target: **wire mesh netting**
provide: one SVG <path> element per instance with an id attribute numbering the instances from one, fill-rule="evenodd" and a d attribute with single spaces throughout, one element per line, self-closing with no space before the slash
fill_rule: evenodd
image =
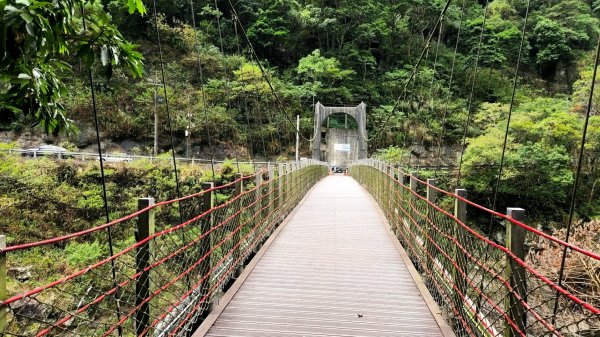
<path id="1" fill-rule="evenodd" d="M 514 217 L 487 209 L 468 200 L 464 190 L 451 193 L 437 188 L 432 183 L 419 180 L 416 175 L 410 175 L 377 161 L 365 161 L 350 168 L 350 172 L 373 196 L 381 207 L 389 223 L 450 325 L 458 336 L 597 336 L 600 332 L 600 297 L 594 286 L 597 282 L 600 255 L 573 245 L 528 226 Z M 488 221 L 501 221 L 507 229 L 506 244 L 501 244 L 486 237 L 480 229 L 486 227 Z M 567 268 L 562 280 L 559 273 L 560 256 L 565 251 Z M 467 221 L 467 214 L 485 213 L 488 219 Z"/>
<path id="2" fill-rule="evenodd" d="M 50 255 L 47 264 L 34 271 L 38 277 L 23 281 L 18 274 L 9 274 L 7 292 L 0 304 L 0 336 L 187 336 L 196 329 L 209 312 L 213 303 L 233 282 L 249 259 L 315 183 L 328 173 L 325 165 L 309 162 L 289 163 L 266 167 L 256 175 L 239 177 L 234 181 L 222 186 L 205 185 L 202 192 L 179 199 L 154 204 L 151 198 L 139 199 L 140 211 L 108 224 L 63 237 L 24 245 L 6 247 L 0 251 L 1 263 L 16 268 L 15 263 L 50 254 L 69 254 L 68 250 L 60 250 L 73 242 L 87 243 L 92 249 L 86 255 L 75 258 L 66 266 L 59 258 L 55 264 Z M 105 248 L 107 229 L 118 239 L 114 246 L 114 253 L 111 257 Z"/>

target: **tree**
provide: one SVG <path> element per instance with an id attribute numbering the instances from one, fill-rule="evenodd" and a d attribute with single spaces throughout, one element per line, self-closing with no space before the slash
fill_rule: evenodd
<path id="1" fill-rule="evenodd" d="M 557 216 L 556 210 L 563 209 L 567 204 L 567 195 L 573 180 L 573 175 L 570 169 L 571 157 L 563 146 L 547 146 L 541 143 L 526 142 L 522 143 L 516 143 L 514 137 L 510 136 L 498 196 L 497 209 L 512 205 L 527 205 L 534 217 L 553 218 Z M 478 195 L 488 198 L 493 195 L 497 180 L 503 141 L 503 131 L 499 128 L 492 128 L 485 134 L 470 140 L 464 156 L 464 184 L 466 188 L 474 190 Z"/>
<path id="2" fill-rule="evenodd" d="M 592 80 L 593 74 L 593 68 L 595 52 L 589 52 L 578 62 L 579 78 L 573 83 L 573 91 L 572 98 L 574 105 L 573 109 L 574 111 L 583 115 L 587 112 L 587 108 Z M 591 115 L 600 115 L 600 90 L 595 90 L 592 98 Z M 596 88 L 600 87 L 600 81 L 595 78 L 595 84 Z"/>
<path id="3" fill-rule="evenodd" d="M 598 28 L 600 24 L 600 20 L 594 16 L 592 9 L 586 1 L 576 0 L 555 0 L 551 1 L 547 1 L 546 6 L 538 12 L 544 17 L 560 24 L 567 32 L 567 38 L 570 47 L 576 49 L 589 49 L 593 47 L 598 35 Z"/>
<path id="4" fill-rule="evenodd" d="M 573 179 L 571 160 L 575 153 L 577 141 L 581 131 L 581 119 L 575 114 L 569 112 L 569 101 L 563 98 L 550 99 L 546 98 L 531 99 L 517 107 L 513 113 L 513 119 L 510 127 L 503 173 L 499 191 L 499 206 L 506 207 L 509 200 L 513 205 L 523 204 L 535 209 L 535 216 L 548 218 L 557 216 L 556 209 L 563 209 L 567 204 L 567 198 Z M 484 104 L 474 119 L 484 130 L 483 134 L 470 140 L 464 158 L 465 185 L 483 196 L 489 196 L 494 193 L 502 151 L 508 106 L 499 104 Z"/>
<path id="5" fill-rule="evenodd" d="M 479 43 L 483 21 L 482 17 L 471 20 L 467 22 L 467 30 L 466 32 L 469 50 L 473 51 L 473 58 L 477 49 L 481 48 L 480 64 L 486 66 L 494 68 L 499 68 L 513 65 L 516 61 L 517 56 L 522 33 L 520 27 L 520 19 L 514 17 L 514 13 L 512 7 L 499 5 L 491 6 L 490 11 L 486 20 L 483 37 L 481 45 Z M 524 46 L 524 55 L 526 55 L 529 48 L 528 42 Z"/>
<path id="6" fill-rule="evenodd" d="M 572 48 L 568 45 L 567 34 L 567 30 L 557 22 L 546 18 L 543 18 L 538 21 L 533 30 L 533 36 L 534 46 L 533 51 L 535 55 L 535 60 L 538 66 L 540 66 L 542 74 L 547 71 L 554 68 L 559 61 L 568 61 L 572 60 Z"/>
<path id="7" fill-rule="evenodd" d="M 392 163 L 401 163 L 402 159 L 408 155 L 408 151 L 399 147 L 395 146 L 391 146 L 383 149 L 379 149 L 374 153 L 374 157 L 385 162 Z"/>
<path id="8" fill-rule="evenodd" d="M 301 77 L 306 77 L 310 79 L 315 83 L 319 83 L 331 87 L 337 82 L 346 79 L 355 74 L 355 71 L 351 70 L 342 69 L 339 61 L 335 58 L 329 58 L 322 56 L 320 50 L 315 50 L 309 55 L 300 60 L 296 70 Z"/>
<path id="9" fill-rule="evenodd" d="M 3 120 L 9 121 L 22 116 L 28 116 L 34 124 L 42 124 L 46 131 L 56 133 L 63 129 L 69 129 L 72 125 L 65 112 L 61 99 L 65 89 L 63 78 L 71 69 L 67 61 L 69 57 L 74 57 L 83 61 L 87 67 L 104 67 L 107 78 L 111 76 L 113 67 L 121 65 L 129 69 L 133 76 L 142 76 L 142 55 L 134 50 L 135 46 L 125 40 L 98 1 L 90 0 L 73 1 L 9 0 L 0 2 L 0 11 L 2 15 L 0 22 L 1 39 L 0 66 L 0 112 Z M 143 14 L 145 9 L 141 0 L 121 0 L 128 8 L 130 13 L 138 12 Z"/>
<path id="10" fill-rule="evenodd" d="M 299 75 L 300 80 L 304 80 L 308 79 L 312 82 L 305 82 L 305 86 L 309 87 L 309 90 L 313 96 L 320 96 L 320 99 L 341 103 L 351 99 L 352 95 L 346 86 L 336 85 L 341 82 L 350 80 L 352 76 L 356 74 L 354 70 L 342 69 L 340 63 L 336 58 L 329 58 L 322 56 L 320 50 L 316 49 L 310 54 L 300 60 L 295 72 Z"/>
<path id="11" fill-rule="evenodd" d="M 233 71 L 235 77 L 235 81 L 233 84 L 233 91 L 242 94 L 247 95 L 253 93 L 257 95 L 266 95 L 270 93 L 270 89 L 267 82 L 263 78 L 261 70 L 258 65 L 251 63 L 243 63 L 239 68 Z"/>
<path id="12" fill-rule="evenodd" d="M 275 0 L 270 2 L 269 6 L 262 7 L 258 9 L 256 20 L 252 23 L 248 30 L 248 36 L 252 40 L 254 45 L 259 46 L 258 52 L 261 57 L 267 57 L 279 65 L 289 65 L 294 63 L 303 51 L 300 41 L 302 36 L 300 27 L 301 25 L 298 12 L 300 5 L 295 1 L 285 0 Z"/>

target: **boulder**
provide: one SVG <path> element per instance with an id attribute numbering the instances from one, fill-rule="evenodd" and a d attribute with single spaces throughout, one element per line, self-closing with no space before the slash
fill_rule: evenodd
<path id="1" fill-rule="evenodd" d="M 8 276 L 13 278 L 20 282 L 24 282 L 32 278 L 32 267 L 30 264 L 29 266 L 19 267 L 12 267 L 8 269 Z"/>
<path id="2" fill-rule="evenodd" d="M 31 320 L 43 320 L 47 317 L 48 311 L 48 306 L 32 298 L 25 298 L 15 302 L 10 305 L 11 310 L 18 319 L 22 317 Z"/>

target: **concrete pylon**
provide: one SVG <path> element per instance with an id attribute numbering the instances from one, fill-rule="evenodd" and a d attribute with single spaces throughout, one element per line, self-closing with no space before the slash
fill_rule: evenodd
<path id="1" fill-rule="evenodd" d="M 366 129 L 366 104 L 363 102 L 355 107 L 325 107 L 319 101 L 315 105 L 314 121 L 315 123 L 314 127 L 315 137 L 312 146 L 312 158 L 316 160 L 321 160 L 321 127 L 323 122 L 332 114 L 341 113 L 349 115 L 355 119 L 358 125 L 358 159 L 363 159 L 367 158 L 367 152 L 368 148 L 367 141 L 368 136 Z"/>

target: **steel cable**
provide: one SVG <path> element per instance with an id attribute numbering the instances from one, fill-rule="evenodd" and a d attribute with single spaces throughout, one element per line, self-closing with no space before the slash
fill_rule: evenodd
<path id="1" fill-rule="evenodd" d="M 558 239 L 500 213 L 476 204 L 453 193 L 447 192 L 415 177 L 410 177 L 416 188 L 409 187 L 388 173 L 384 165 L 362 161 L 351 167 L 350 172 L 377 200 L 417 270 L 425 277 L 425 284 L 440 307 L 446 319 L 456 323 L 453 327 L 457 336 L 478 336 L 484 331 L 495 336 L 511 332 L 517 336 L 533 336 L 550 335 L 574 337 L 586 332 L 587 327 L 594 327 L 600 325 L 600 302 L 597 296 L 575 293 L 553 281 L 552 271 L 546 266 L 548 259 L 554 259 L 553 251 L 564 248 L 571 249 L 588 263 L 597 263 L 600 259 L 599 255 Z M 441 193 L 441 197 L 474 207 L 490 215 L 499 216 L 514 225 L 524 229 L 553 250 L 547 252 L 543 258 L 530 250 L 525 257 L 518 257 L 512 249 L 494 242 L 475 230 L 474 226 L 445 209 L 449 200 L 437 203 L 421 195 L 424 188 Z M 561 321 L 553 322 L 552 303 L 557 292 L 566 300 Z M 528 315 L 526 320 L 519 318 L 518 309 Z M 506 271 L 515 269 L 510 275 Z M 389 205 L 386 198 L 391 198 Z"/>
<path id="2" fill-rule="evenodd" d="M 94 78 L 92 72 L 91 67 L 87 65 L 87 73 L 91 95 L 95 129 L 96 140 L 98 151 L 98 158 L 99 162 L 103 205 L 106 223 L 110 223 L 110 216 L 107 195 L 106 180 L 104 166 L 104 161 L 101 144 L 99 122 L 98 118 L 97 105 L 94 84 Z M 114 256 L 113 238 L 111 226 L 106 228 L 107 233 L 108 247 L 110 256 Z M 81 3 L 82 24 L 83 30 L 87 32 L 87 26 L 85 12 L 85 4 Z M 111 262 L 111 274 L 113 285 L 116 285 L 116 274 L 114 262 Z M 117 293 L 116 298 L 116 313 L 117 319 L 120 319 L 121 313 L 120 301 L 119 301 Z M 119 337 L 122 336 L 123 331 L 119 328 L 118 333 Z"/>
<path id="3" fill-rule="evenodd" d="M 436 177 L 441 165 L 441 160 L 442 142 L 445 135 L 446 125 L 446 121 L 448 114 L 449 103 L 451 98 L 455 72 L 457 56 L 458 56 L 458 49 L 463 26 L 466 8 L 466 0 L 464 0 L 461 7 L 461 12 L 458 29 L 456 41 L 454 48 L 448 87 L 448 92 L 446 96 L 444 111 L 442 119 L 442 128 L 438 142 L 438 153 L 437 164 L 434 173 Z"/>
<path id="4" fill-rule="evenodd" d="M 165 109 L 167 116 L 167 126 L 169 130 L 169 135 L 171 146 L 171 151 L 176 189 L 176 194 L 177 198 L 181 198 L 180 185 L 177 166 L 176 160 L 174 138 L 171 120 L 170 107 L 167 89 L 166 77 L 165 73 L 161 37 L 158 23 L 157 0 L 152 0 L 153 5 L 154 19 L 153 17 L 156 33 L 156 40 L 159 52 L 159 59 L 162 81 L 163 94 L 164 94 Z M 181 222 L 183 222 L 182 208 L 180 214 Z"/>
<path id="5" fill-rule="evenodd" d="M 569 216 L 566 229 L 566 236 L 565 240 L 568 244 L 570 238 L 572 225 L 574 218 L 577 194 L 583 163 L 583 155 L 584 155 L 590 118 L 593 104 L 593 97 L 595 89 L 597 73 L 600 60 L 600 37 L 599 37 L 595 53 L 595 59 L 593 68 L 593 72 L 588 99 L 588 103 L 586 109 L 586 113 L 579 150 L 577 162 L 577 166 L 570 203 L 569 212 Z M 566 260 L 568 252 L 568 247 L 564 247 L 562 254 L 558 280 L 559 287 L 563 282 L 564 273 L 566 264 Z M 555 322 L 558 310 L 560 293 L 557 292 L 556 295 L 553 312 L 553 322 Z"/>
<path id="6" fill-rule="evenodd" d="M 198 69 L 198 73 L 199 77 L 201 94 L 206 131 L 207 140 L 209 145 L 210 151 L 211 164 L 212 180 L 215 181 L 214 150 L 209 126 L 208 115 L 208 109 L 206 96 L 205 92 L 204 81 L 203 68 L 201 60 L 200 46 L 196 24 L 196 16 L 194 8 L 193 0 L 190 0 L 190 7 L 192 23 L 192 27 L 194 31 L 194 38 L 197 56 Z M 236 158 L 238 170 L 239 173 L 239 163 Z"/>
<path id="7" fill-rule="evenodd" d="M 287 122 L 292 129 L 296 134 L 296 129 L 295 124 L 274 88 L 274 87 L 257 55 L 252 43 L 249 38 L 244 27 L 241 22 L 238 14 L 231 0 L 227 0 L 230 6 L 235 18 L 239 24 L 240 29 L 250 49 L 250 53 L 254 56 L 258 65 L 262 75 L 276 101 L 281 108 Z M 301 134 L 299 135 L 306 141 L 311 142 L 315 140 L 316 134 L 310 139 Z"/>
<path id="8" fill-rule="evenodd" d="M 486 29 L 486 25 L 489 7 L 489 2 L 490 1 L 486 0 L 483 18 L 481 26 L 481 30 L 478 44 L 476 57 L 472 77 L 472 81 L 469 96 L 467 108 L 467 117 L 463 129 L 463 137 L 461 149 L 461 153 L 459 161 L 459 165 L 456 184 L 456 188 L 458 188 L 460 184 L 463 160 L 463 156 L 466 146 L 466 141 L 468 132 L 468 128 L 470 123 L 473 110 L 473 106 L 474 90 L 477 78 L 477 74 L 479 69 L 479 65 L 481 53 L 481 47 L 483 43 L 483 37 Z"/>

